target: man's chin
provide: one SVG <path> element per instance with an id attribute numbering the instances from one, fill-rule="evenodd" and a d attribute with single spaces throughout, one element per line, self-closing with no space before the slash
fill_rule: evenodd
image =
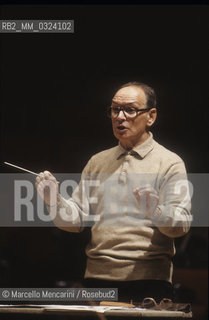
<path id="1" fill-rule="evenodd" d="M 115 134 L 115 136 L 120 142 L 124 141 L 128 141 L 126 140 L 129 139 L 129 135 L 126 133 L 122 133 L 118 134 L 119 133 Z"/>

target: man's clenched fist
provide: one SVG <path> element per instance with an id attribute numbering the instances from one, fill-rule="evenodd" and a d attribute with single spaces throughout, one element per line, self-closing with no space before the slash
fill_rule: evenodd
<path id="1" fill-rule="evenodd" d="M 51 206 L 55 206 L 57 203 L 58 187 L 58 183 L 55 177 L 48 171 L 43 171 L 45 172 L 39 172 L 41 173 L 37 176 L 35 185 L 36 185 L 37 190 L 41 197 L 47 205 Z"/>

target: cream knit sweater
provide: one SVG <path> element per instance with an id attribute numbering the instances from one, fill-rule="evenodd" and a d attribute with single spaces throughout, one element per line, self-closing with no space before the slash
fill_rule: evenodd
<path id="1" fill-rule="evenodd" d="M 188 232 L 190 225 L 190 202 L 185 167 L 181 158 L 156 142 L 150 132 L 150 137 L 142 144 L 130 151 L 126 151 L 120 145 L 94 155 L 89 161 L 83 171 L 79 186 L 74 190 L 72 197 L 66 200 L 60 194 L 58 202 L 57 215 L 53 222 L 62 229 L 73 232 L 81 232 L 85 226 L 91 226 L 91 240 L 86 249 L 87 259 L 87 265 L 85 276 L 98 279 L 123 281 L 147 279 L 155 279 L 172 281 L 172 258 L 175 253 L 173 238 L 182 236 Z M 154 189 L 159 198 L 158 204 L 152 206 L 153 201 L 149 197 L 139 203 L 133 194 L 135 187 L 143 188 L 148 185 Z M 71 217 L 70 222 L 63 222 L 59 214 L 64 209 L 65 215 Z M 146 216 L 146 211 L 149 207 L 152 216 Z"/>

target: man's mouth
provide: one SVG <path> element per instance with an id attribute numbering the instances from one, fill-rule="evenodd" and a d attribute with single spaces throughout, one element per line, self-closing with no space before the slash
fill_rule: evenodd
<path id="1" fill-rule="evenodd" d="M 126 130 L 128 128 L 122 125 L 118 125 L 120 126 L 117 126 L 117 129 L 121 131 L 124 130 Z"/>

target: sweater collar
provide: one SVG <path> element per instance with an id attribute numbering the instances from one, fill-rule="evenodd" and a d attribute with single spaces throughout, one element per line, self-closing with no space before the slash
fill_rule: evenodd
<path id="1" fill-rule="evenodd" d="M 149 137 L 141 144 L 128 151 L 124 148 L 122 146 L 119 141 L 118 148 L 118 155 L 117 159 L 118 159 L 122 156 L 124 156 L 128 154 L 137 156 L 137 155 L 141 157 L 139 158 L 144 158 L 153 148 L 154 146 L 153 141 L 153 135 L 150 131 L 149 133 Z"/>

